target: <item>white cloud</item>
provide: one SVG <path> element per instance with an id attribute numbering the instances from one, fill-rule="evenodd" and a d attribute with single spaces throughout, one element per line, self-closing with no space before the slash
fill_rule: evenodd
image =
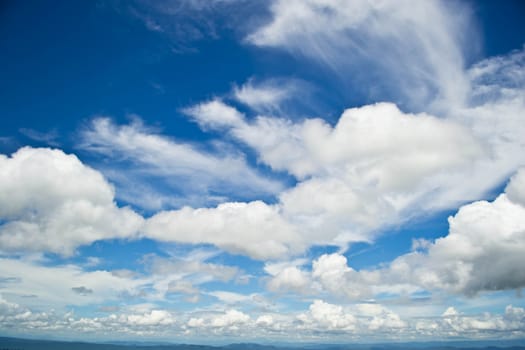
<path id="1" fill-rule="evenodd" d="M 449 219 L 450 229 L 448 236 L 439 239 L 429 248 L 427 256 L 421 260 L 415 257 L 407 259 L 413 267 L 417 279 L 421 284 L 430 288 L 437 287 L 468 294 L 474 294 L 480 291 L 511 289 L 525 287 L 525 275 L 518 266 L 524 265 L 525 261 L 522 253 L 525 248 L 525 207 L 510 202 L 504 193 L 492 202 L 480 201 L 461 207 L 457 214 Z"/>
<path id="2" fill-rule="evenodd" d="M 379 189 L 387 191 L 402 190 L 417 184 L 423 178 L 443 168 L 452 168 L 473 160 L 480 154 L 481 150 L 476 140 L 460 125 L 423 114 L 414 115 L 401 112 L 395 105 L 388 103 L 382 103 L 358 108 L 347 109 L 334 127 L 319 119 L 307 119 L 299 123 L 268 117 L 258 117 L 254 124 L 247 124 L 232 130 L 232 134 L 258 151 L 261 160 L 277 170 L 285 170 L 299 179 L 324 175 L 350 177 L 359 175 L 366 178 L 369 183 L 374 182 Z"/>
<path id="3" fill-rule="evenodd" d="M 301 314 L 297 317 L 301 322 L 305 323 L 308 327 L 331 331 L 338 330 L 351 331 L 355 330 L 357 321 L 354 316 L 345 312 L 341 306 L 327 303 L 321 300 L 316 300 L 310 305 L 308 313 Z"/>
<path id="4" fill-rule="evenodd" d="M 224 203 L 214 208 L 205 208 L 195 209 L 187 207 L 178 210 L 161 212 L 148 219 L 144 229 L 145 234 L 149 237 L 159 241 L 197 244 L 202 243 L 210 243 L 229 252 L 243 254 L 260 259 L 268 259 L 281 257 L 292 253 L 296 253 L 303 248 L 300 238 L 294 227 L 281 218 L 278 207 L 266 204 L 260 201 L 245 203 Z"/>
<path id="5" fill-rule="evenodd" d="M 0 219 L 5 222 L 0 228 L 0 248 L 9 252 L 22 251 L 46 251 L 70 256 L 78 246 L 89 244 L 97 240 L 117 238 L 132 238 L 136 237 L 144 219 L 128 208 L 118 208 L 114 202 L 114 190 L 100 173 L 86 166 L 75 155 L 68 155 L 59 150 L 23 147 L 9 157 L 0 154 Z"/>
<path id="6" fill-rule="evenodd" d="M 348 109 L 334 126 L 320 119 L 309 119 L 294 121 L 275 117 L 259 116 L 252 120 L 245 118 L 223 126 L 235 138 L 251 147 L 257 152 L 259 161 L 268 165 L 276 171 L 286 171 L 299 181 L 296 186 L 280 193 L 278 205 L 283 218 L 298 229 L 305 244 L 335 244 L 343 246 L 356 241 L 371 241 L 389 225 L 401 224 L 420 214 L 449 208 L 485 197 L 489 191 L 503 182 L 525 162 L 522 136 L 525 132 L 522 113 L 525 109 L 525 79 L 520 72 L 525 61 L 525 50 L 480 62 L 465 73 L 472 84 L 468 94 L 468 103 L 449 110 L 445 117 L 439 118 L 423 113 L 417 114 L 403 113 L 394 104 L 384 103 Z"/>
<path id="7" fill-rule="evenodd" d="M 347 79 L 351 71 L 351 76 L 359 76 L 359 69 L 381 77 L 380 81 L 371 83 L 392 94 L 401 93 L 408 103 L 421 107 L 437 98 L 446 100 L 448 104 L 461 105 L 465 99 L 469 85 L 463 70 L 464 62 L 464 47 L 472 49 L 473 43 L 468 10 L 459 4 L 444 3 L 437 1 L 429 1 L 414 3 L 410 1 L 383 1 L 379 2 L 328 0 L 280 0 L 271 4 L 272 20 L 258 28 L 247 37 L 247 41 L 262 47 L 278 47 L 307 57 L 328 66 Z"/>
<path id="8" fill-rule="evenodd" d="M 309 88 L 306 83 L 298 80 L 290 79 L 269 79 L 258 82 L 251 79 L 241 86 L 235 86 L 233 92 L 234 98 L 238 101 L 248 106 L 255 111 L 262 113 L 277 113 L 281 111 L 281 106 L 286 102 L 300 95 L 304 98 L 309 92 Z"/>
<path id="9" fill-rule="evenodd" d="M 267 327 L 271 326 L 274 322 L 274 320 L 272 316 L 270 315 L 261 315 L 263 316 L 259 316 L 256 321 L 256 325 L 260 326 Z"/>
<path id="10" fill-rule="evenodd" d="M 521 168 L 511 179 L 505 190 L 506 195 L 511 201 L 524 207 L 525 207 L 525 168 Z"/>
<path id="11" fill-rule="evenodd" d="M 232 308 L 223 314 L 216 317 L 211 320 L 211 326 L 215 328 L 221 328 L 242 325 L 250 321 L 250 317 L 246 314 L 242 312 L 238 311 Z"/>
<path id="12" fill-rule="evenodd" d="M 206 261 L 209 255 L 204 254 L 198 250 L 194 250 L 186 255 L 175 254 L 167 258 L 151 255 L 145 256 L 142 261 L 148 273 L 152 290 L 147 296 L 150 300 L 163 301 L 175 294 L 184 295 L 186 301 L 194 303 L 198 302 L 203 293 L 200 288 L 202 284 L 215 281 L 230 282 L 239 276 L 243 272 L 236 266 L 230 266 L 212 263 Z"/>
<path id="13" fill-rule="evenodd" d="M 245 119 L 229 125 L 230 134 L 256 150 L 260 161 L 279 171 L 286 171 L 300 180 L 296 186 L 280 194 L 280 206 L 283 217 L 298 228 L 303 240 L 311 244 L 344 244 L 357 241 L 368 241 L 373 238 L 372 231 L 408 218 L 416 210 L 447 208 L 469 198 L 454 196 L 455 191 L 449 188 L 458 185 L 449 181 L 449 174 L 459 174 L 469 176 L 476 161 L 483 158 L 485 151 L 480 143 L 460 124 L 424 114 L 404 114 L 394 104 L 383 103 L 345 110 L 335 127 L 320 119 L 308 119 L 296 122 L 280 118 L 259 116 L 251 123 Z M 427 200 L 430 195 L 439 197 L 441 193 L 446 193 L 454 199 L 440 203 Z"/>
<path id="14" fill-rule="evenodd" d="M 243 271 L 236 266 L 230 266 L 211 263 L 206 261 L 206 257 L 199 256 L 198 253 L 193 252 L 187 256 L 183 256 L 179 255 L 166 258 L 155 256 L 149 256 L 145 257 L 144 261 L 148 267 L 148 271 L 155 275 L 164 276 L 181 277 L 192 276 L 194 283 L 202 283 L 214 280 L 227 281 L 231 281 Z"/>
<path id="15" fill-rule="evenodd" d="M 386 266 L 372 270 L 355 271 L 349 266 L 346 258 L 338 253 L 323 255 L 313 262 L 312 277 L 320 282 L 322 289 L 336 295 L 343 295 L 351 299 L 372 297 L 382 292 L 409 294 L 419 290 L 426 290 L 430 292 L 443 291 L 471 296 L 483 291 L 495 291 L 525 288 L 525 274 L 521 268 L 525 263 L 523 252 L 525 248 L 525 205 L 511 201 L 504 192 L 491 202 L 479 201 L 462 206 L 454 216 L 449 217 L 449 232 L 445 237 L 439 238 L 432 242 L 424 241 L 423 250 L 417 250 L 399 257 Z M 522 170 L 513 177 L 506 190 L 510 193 L 523 191 Z"/>
<path id="16" fill-rule="evenodd" d="M 371 294 L 370 286 L 376 281 L 377 277 L 372 274 L 367 274 L 364 272 L 358 272 L 347 265 L 347 259 L 339 254 L 335 253 L 333 254 L 324 254 L 313 262 L 312 271 L 312 277 L 319 281 L 324 290 L 336 295 L 341 295 L 351 299 L 368 298 Z"/>
<path id="17" fill-rule="evenodd" d="M 28 258 L 0 258 L 0 267 L 0 291 L 19 303 L 39 309 L 48 308 L 63 310 L 71 306 L 90 306 L 113 302 L 125 305 L 137 299 L 155 303 L 165 302 L 178 293 L 192 302 L 197 302 L 201 292 L 199 288 L 204 283 L 216 281 L 228 282 L 233 280 L 241 272 L 238 267 L 215 264 L 199 259 L 198 254 L 192 253 L 185 257 L 173 258 L 162 258 L 148 255 L 142 262 L 147 273 L 127 270 L 95 270 L 87 271 L 80 266 L 71 264 L 50 266 L 50 261 L 40 259 L 32 260 Z M 142 309 L 134 308 L 133 313 L 144 314 L 157 306 L 153 305 Z"/>
<path id="18" fill-rule="evenodd" d="M 272 277 L 269 281 L 267 285 L 268 289 L 275 292 L 294 291 L 301 293 L 311 288 L 311 282 L 307 274 L 303 271 L 294 266 L 289 266 L 280 271 Z"/>
<path id="19" fill-rule="evenodd" d="M 138 314 L 126 315 L 120 318 L 124 323 L 129 324 L 133 326 L 154 326 L 171 325 L 175 323 L 175 319 L 170 313 L 165 310 L 150 310 L 152 311 L 142 314 Z"/>
<path id="20" fill-rule="evenodd" d="M 525 312 L 522 308 L 508 305 L 502 314 L 465 315 L 449 308 L 442 316 L 429 316 L 404 319 L 384 306 L 376 304 L 337 305 L 317 299 L 312 302 L 304 312 L 300 313 L 267 314 L 250 314 L 234 309 L 211 313 L 178 312 L 177 315 L 172 311 L 152 305 L 132 305 L 103 317 L 93 317 L 78 316 L 73 312 L 38 312 L 0 296 L 0 329 L 6 334 L 23 334 L 30 331 L 43 335 L 70 336 L 87 339 L 96 333 L 99 339 L 159 339 L 159 337 L 186 337 L 185 339 L 202 339 L 203 335 L 220 337 L 227 336 L 234 336 L 238 339 L 296 339 L 300 341 L 307 341 L 323 339 L 323 335 L 332 340 L 370 340 L 383 341 L 389 339 L 413 339 L 426 340 L 439 339 L 446 336 L 468 337 L 472 339 L 481 338 L 521 337 L 524 333 Z"/>
<path id="21" fill-rule="evenodd" d="M 204 151 L 189 143 L 179 142 L 170 138 L 157 133 L 143 126 L 139 118 L 127 125 L 117 125 L 107 118 L 95 118 L 90 126 L 83 131 L 81 148 L 97 153 L 121 163 L 127 170 L 130 176 L 144 177 L 151 176 L 163 178 L 163 183 L 169 187 L 172 193 L 182 197 L 190 197 L 200 194 L 200 206 L 206 200 L 210 193 L 214 193 L 218 196 L 227 196 L 233 193 L 237 196 L 244 195 L 250 197 L 278 192 L 282 188 L 279 182 L 264 177 L 248 165 L 242 154 L 215 150 L 215 153 Z M 228 114 L 227 108 L 219 108 L 220 112 Z"/>
<path id="22" fill-rule="evenodd" d="M 199 291 L 190 281 L 182 280 L 177 280 L 169 283 L 168 286 L 167 293 L 171 293 L 195 294 L 194 295 L 199 293 Z"/>
<path id="23" fill-rule="evenodd" d="M 210 295 L 215 297 L 221 302 L 227 304 L 236 304 L 241 303 L 248 302 L 254 299 L 255 295 L 246 295 L 238 293 L 223 291 L 213 291 L 208 293 Z"/>
<path id="24" fill-rule="evenodd" d="M 183 111 L 190 116 L 205 130 L 209 128 L 214 129 L 220 129 L 238 126 L 243 123 L 244 115 L 234 108 L 223 103 L 222 101 L 216 99 L 206 103 L 202 103 L 189 108 L 184 109 Z"/>
<path id="25" fill-rule="evenodd" d="M 471 296 L 482 291 L 492 291 L 512 289 L 519 289 L 525 286 L 525 275 L 520 268 L 525 262 L 522 252 L 525 248 L 525 207 L 510 200 L 506 194 L 501 194 L 493 202 L 481 201 L 475 202 L 462 206 L 457 213 L 449 218 L 450 229 L 448 235 L 438 239 L 432 244 L 426 246 L 428 252 L 414 252 L 398 257 L 388 267 L 380 272 L 384 281 L 412 284 L 428 290 L 445 290 L 449 292 L 466 294 Z M 511 182 L 506 189 L 520 190 L 523 184 L 519 182 L 521 171 Z"/>

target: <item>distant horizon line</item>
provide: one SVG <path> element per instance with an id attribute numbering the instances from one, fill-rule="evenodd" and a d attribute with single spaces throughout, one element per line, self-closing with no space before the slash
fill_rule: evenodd
<path id="1" fill-rule="evenodd" d="M 212 343 L 177 342 L 166 340 L 160 340 L 156 341 L 152 340 L 90 340 L 78 339 L 25 337 L 8 336 L 0 335 L 0 344 L 10 341 L 19 342 L 24 342 L 73 343 L 78 343 L 90 345 L 111 345 L 127 347 L 130 346 L 143 346 L 180 347 L 184 346 L 195 347 L 226 348 L 245 346 L 265 348 L 270 347 L 281 349 L 288 348 L 304 348 L 315 349 L 316 347 L 323 348 L 339 347 L 344 346 L 346 347 L 357 348 L 361 346 L 369 347 L 390 346 L 400 347 L 401 346 L 409 346 L 413 348 L 419 347 L 428 349 L 443 345 L 454 348 L 460 348 L 464 346 L 475 348 L 495 347 L 499 348 L 516 347 L 516 346 L 525 348 L 525 338 L 507 339 L 465 339 L 421 340 L 394 340 L 372 341 L 368 342 L 363 340 L 354 342 L 313 342 L 309 341 L 303 342 L 269 341 L 245 341 L 226 343 Z"/>

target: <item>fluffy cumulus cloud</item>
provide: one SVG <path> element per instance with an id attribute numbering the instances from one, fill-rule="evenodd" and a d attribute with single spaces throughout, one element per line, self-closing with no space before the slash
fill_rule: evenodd
<path id="1" fill-rule="evenodd" d="M 106 339 L 112 339 L 131 336 L 138 337 L 157 335 L 168 332 L 176 322 L 174 315 L 169 311 L 158 309 L 152 309 L 141 311 L 129 309 L 118 314 L 112 314 L 102 317 L 80 317 L 71 312 L 60 313 L 53 310 L 49 312 L 40 312 L 31 310 L 16 303 L 9 302 L 0 296 L 0 329 L 13 331 L 17 334 L 23 335 L 30 331 L 36 332 L 40 335 L 52 334 L 63 336 L 74 334 L 79 337 L 91 335 L 95 333 L 99 336 Z"/>
<path id="2" fill-rule="evenodd" d="M 269 281 L 267 286 L 269 290 L 276 292 L 293 291 L 300 293 L 311 288 L 310 284 L 310 280 L 305 272 L 294 266 L 288 266 L 274 274 Z"/>
<path id="3" fill-rule="evenodd" d="M 310 327 L 314 328 L 325 329 L 331 331 L 338 330 L 351 331 L 355 329 L 356 320 L 355 317 L 344 312 L 342 306 L 327 303 L 321 300 L 316 300 L 309 306 L 309 312 L 298 316 L 298 319 Z"/>
<path id="4" fill-rule="evenodd" d="M 302 271 L 304 278 L 317 283 L 321 291 L 352 300 L 371 298 L 385 292 L 396 295 L 407 295 L 420 291 L 443 291 L 471 296 L 484 291 L 518 290 L 525 287 L 525 275 L 521 268 L 525 262 L 522 252 L 525 248 L 525 206 L 508 198 L 508 194 L 519 194 L 523 189 L 522 177 L 525 171 L 521 169 L 511 180 L 506 189 L 506 193 L 500 194 L 493 202 L 479 201 L 462 206 L 455 215 L 449 218 L 449 234 L 432 242 L 426 241 L 415 244 L 415 251 L 398 257 L 388 265 L 374 269 L 364 269 L 357 271 L 351 268 L 346 257 L 339 253 L 325 254 L 313 261 L 311 272 Z"/>
<path id="5" fill-rule="evenodd" d="M 238 115 L 233 124 L 230 119 L 229 114 L 233 113 L 231 108 L 223 104 L 219 110 L 217 100 L 199 106 L 194 109 L 193 117 L 199 122 L 206 122 L 210 117 L 204 112 L 213 106 L 215 114 L 228 111 L 221 119 L 224 126 L 231 126 L 231 134 L 255 149 L 258 153 L 261 160 L 276 170 L 286 171 L 299 179 L 338 172 L 346 165 L 361 169 L 361 175 L 385 189 L 393 190 L 407 186 L 416 180 L 443 167 L 453 167 L 471 159 L 480 152 L 479 147 L 467 130 L 456 124 L 427 115 L 403 114 L 394 104 L 384 103 L 346 110 L 334 127 L 320 119 L 307 119 L 297 124 L 285 119 L 260 116 L 252 123 L 243 122 Z M 349 170 L 347 176 L 353 176 Z"/>
<path id="6" fill-rule="evenodd" d="M 523 334 L 524 320 L 525 313 L 523 308 L 507 305 L 502 315 L 495 315 L 488 313 L 477 316 L 471 316 L 460 314 L 453 308 L 448 308 L 441 318 L 433 319 L 422 319 L 415 322 L 414 327 L 418 334 L 425 335 L 429 335 L 439 333 L 451 336 L 467 336 L 475 338 L 491 338 L 502 332 L 506 332 L 513 333 L 519 337 Z"/>
<path id="7" fill-rule="evenodd" d="M 369 288 L 369 284 L 373 281 L 373 276 L 368 276 L 363 272 L 359 273 L 347 265 L 347 259 L 341 255 L 336 253 L 334 254 L 327 254 L 323 255 L 313 262 L 312 271 L 312 277 L 320 282 L 321 286 L 330 293 L 343 295 L 352 299 L 357 299 L 371 295 Z"/>
<path id="8" fill-rule="evenodd" d="M 114 203 L 114 192 L 112 187 L 99 172 L 85 165 L 75 155 L 68 155 L 59 150 L 24 147 L 10 156 L 0 155 L 0 220 L 4 222 L 0 227 L 0 249 L 6 251 L 46 251 L 70 256 L 78 246 L 90 244 L 98 240 L 117 238 L 135 238 L 143 222 L 143 218 L 127 207 L 121 208 Z"/>
<path id="9" fill-rule="evenodd" d="M 187 207 L 174 211 L 160 212 L 148 220 L 144 229 L 146 235 L 157 240 L 198 244 L 199 243 L 210 243 L 231 252 L 244 254 L 260 259 L 276 258 L 293 252 L 301 243 L 298 232 L 287 222 L 281 218 L 278 208 L 260 201 L 245 203 L 224 203 L 215 208 L 203 208 L 195 209 Z"/>
<path id="10" fill-rule="evenodd" d="M 525 287 L 525 275 L 519 267 L 525 263 L 522 252 L 525 248 L 525 206 L 521 203 L 509 199 L 507 194 L 501 194 L 493 202 L 481 201 L 475 202 L 461 207 L 455 216 L 449 218 L 450 230 L 447 236 L 436 240 L 428 249 L 427 254 L 415 253 L 399 258 L 393 263 L 394 267 L 406 265 L 411 267 L 414 278 L 421 285 L 429 288 L 437 287 L 470 295 L 483 291 L 514 289 Z M 507 187 L 506 192 L 512 194 L 523 191 L 523 184 L 520 180 L 523 175 L 524 170 L 520 170 Z"/>

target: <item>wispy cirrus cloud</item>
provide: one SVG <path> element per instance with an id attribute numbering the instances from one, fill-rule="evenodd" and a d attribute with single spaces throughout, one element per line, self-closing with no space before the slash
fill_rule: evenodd
<path id="1" fill-rule="evenodd" d="M 367 82 L 367 88 L 379 89 L 382 93 L 398 99 L 408 106 L 420 109 L 429 103 L 446 101 L 445 109 L 451 104 L 460 105 L 464 102 L 469 86 L 464 70 L 468 55 L 474 41 L 468 42 L 475 34 L 469 25 L 469 9 L 457 3 L 444 3 L 437 1 L 429 1 L 415 4 L 408 1 L 384 1 L 380 2 L 324 0 L 292 1 L 274 1 L 270 7 L 272 19 L 254 30 L 245 37 L 248 42 L 261 47 L 277 47 L 305 57 L 329 67 L 342 77 L 350 76 L 359 81 L 365 79 L 361 72 L 365 66 L 368 80 L 371 75 L 377 78 Z"/>
<path id="2" fill-rule="evenodd" d="M 78 145 L 81 149 L 98 154 L 121 163 L 123 167 L 131 178 L 152 177 L 162 178 L 163 184 L 169 188 L 169 194 L 163 193 L 157 194 L 161 198 L 169 196 L 186 199 L 186 205 L 191 203 L 188 199 L 195 198 L 196 205 L 213 202 L 213 195 L 219 200 L 223 200 L 231 195 L 247 198 L 258 196 L 272 195 L 282 190 L 281 182 L 267 177 L 248 164 L 243 154 L 238 152 L 233 152 L 229 149 L 221 149 L 217 147 L 212 150 L 205 150 L 197 145 L 186 142 L 181 142 L 145 127 L 139 118 L 130 124 L 124 125 L 115 124 L 108 118 L 102 117 L 93 119 L 90 125 L 81 132 L 82 142 Z M 166 204 L 181 203 L 175 199 L 171 201 L 159 201 L 161 205 Z M 132 204 L 140 206 L 140 199 Z M 118 176 L 114 181 L 119 181 Z"/>
<path id="3" fill-rule="evenodd" d="M 164 36 L 169 39 L 172 50 L 175 54 L 194 54 L 198 52 L 197 45 L 201 41 L 218 39 L 225 30 L 233 32 L 243 31 L 252 26 L 251 20 L 256 18 L 266 11 L 266 4 L 243 0 L 213 0 L 209 1 L 195 0 L 164 0 L 153 2 L 137 0 L 129 2 L 114 4 L 117 10 L 141 21 L 146 29 Z"/>

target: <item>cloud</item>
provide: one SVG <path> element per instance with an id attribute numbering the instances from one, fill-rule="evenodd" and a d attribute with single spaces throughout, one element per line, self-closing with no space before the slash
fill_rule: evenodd
<path id="1" fill-rule="evenodd" d="M 245 203 L 224 203 L 214 208 L 202 208 L 196 209 L 185 207 L 179 210 L 161 212 L 148 219 L 144 229 L 145 234 L 149 237 L 159 241 L 197 244 L 202 243 L 211 243 L 222 249 L 232 253 L 243 254 L 259 259 L 270 259 L 296 253 L 302 244 L 297 231 L 279 215 L 279 208 L 260 201 Z"/>
<path id="2" fill-rule="evenodd" d="M 223 129 L 238 126 L 243 124 L 244 115 L 234 108 L 223 103 L 222 101 L 217 99 L 204 103 L 187 108 L 183 110 L 186 114 L 192 117 L 199 125 L 203 130 L 212 129 Z"/>
<path id="3" fill-rule="evenodd" d="M 194 294 L 198 294 L 199 290 L 193 286 L 191 282 L 182 280 L 184 281 L 173 281 L 168 284 L 168 287 L 167 292 L 169 293 L 173 293 Z"/>
<path id="4" fill-rule="evenodd" d="M 230 135 L 257 151 L 258 159 L 276 171 L 285 171 L 299 180 L 296 186 L 279 194 L 279 206 L 283 217 L 300 230 L 302 239 L 310 244 L 344 244 L 357 241 L 370 241 L 373 237 L 373 231 L 409 218 L 413 211 L 443 209 L 469 199 L 466 194 L 458 198 L 455 189 L 458 185 L 449 181 L 449 176 L 469 176 L 476 162 L 486 156 L 484 147 L 462 124 L 424 114 L 414 114 L 402 113 L 394 104 L 384 103 L 348 109 L 342 115 L 334 127 L 321 119 L 313 118 L 295 122 L 283 118 L 259 116 L 250 122 L 240 114 L 236 114 L 235 123 L 229 123 L 233 108 L 217 101 L 193 107 L 193 116 L 197 121 L 209 119 L 207 114 L 198 112 L 220 104 L 222 108 L 214 108 L 215 120 L 224 120 L 219 128 L 229 130 Z M 439 197 L 443 192 L 451 197 L 441 202 L 429 201 L 429 197 Z M 224 110 L 229 112 L 223 119 L 219 114 Z"/>
<path id="5" fill-rule="evenodd" d="M 450 231 L 447 236 L 436 240 L 428 250 L 428 254 L 421 258 L 416 254 L 399 260 L 405 260 L 413 269 L 416 278 L 423 286 L 443 288 L 455 292 L 460 292 L 470 295 L 483 291 L 517 289 L 525 286 L 525 275 L 518 267 L 525 263 L 522 252 L 525 247 L 525 206 L 510 200 L 506 194 L 502 194 L 492 202 L 482 201 L 471 203 L 460 208 L 456 215 L 449 218 Z M 523 173 L 523 169 L 511 181 L 507 188 L 523 190 L 523 183 L 518 183 Z"/>
<path id="6" fill-rule="evenodd" d="M 386 292 L 392 295 L 408 295 L 420 291 L 436 292 L 445 291 L 449 293 L 462 294 L 471 297 L 481 292 L 519 289 L 525 287 L 525 274 L 520 267 L 525 263 L 522 252 L 525 248 L 525 206 L 508 198 L 507 194 L 502 193 L 493 202 L 479 201 L 462 206 L 454 216 L 449 217 L 449 231 L 447 235 L 432 242 L 427 241 L 416 245 L 417 250 L 400 256 L 387 265 L 373 269 L 364 269 L 357 271 L 349 266 L 346 257 L 339 253 L 325 254 L 313 261 L 311 274 L 304 277 L 320 284 L 321 290 L 335 296 L 343 296 L 349 300 L 356 300 L 372 298 Z M 525 184 L 521 181 L 525 170 L 521 169 L 511 180 L 506 189 L 506 193 L 522 192 Z"/>
<path id="7" fill-rule="evenodd" d="M 364 272 L 358 272 L 347 265 L 347 259 L 341 255 L 336 253 L 334 254 L 324 254 L 313 262 L 312 271 L 312 277 L 318 280 L 323 288 L 333 294 L 338 295 L 343 295 L 353 300 L 369 297 L 371 294 L 369 283 L 375 279 L 366 276 Z"/>
<path id="8" fill-rule="evenodd" d="M 166 326 L 174 324 L 176 322 L 174 317 L 166 310 L 150 310 L 152 311 L 142 314 L 137 314 L 127 315 L 120 317 L 119 321 L 134 326 L 147 326 Z"/>
<path id="9" fill-rule="evenodd" d="M 294 291 L 300 293 L 310 289 L 310 281 L 307 274 L 305 272 L 294 266 L 288 266 L 274 275 L 269 281 L 267 285 L 268 289 L 275 292 Z"/>
<path id="10" fill-rule="evenodd" d="M 472 50 L 475 36 L 470 25 L 469 10 L 461 5 L 431 1 L 415 4 L 409 1 L 383 1 L 379 2 L 359 1 L 320 0 L 296 1 L 281 0 L 273 2 L 271 6 L 272 20 L 255 29 L 245 38 L 248 42 L 261 47 L 277 47 L 308 58 L 331 68 L 346 80 L 349 75 L 355 80 L 368 79 L 372 76 L 380 77 L 379 81 L 367 82 L 366 86 L 378 88 L 384 93 L 392 95 L 400 94 L 404 102 L 420 108 L 435 100 L 445 100 L 448 105 L 461 105 L 465 99 L 469 85 L 463 69 L 465 62 L 465 48 Z M 362 77 L 365 70 L 368 77 Z"/>
<path id="11" fill-rule="evenodd" d="M 475 202 L 462 206 L 455 215 L 449 218 L 449 233 L 444 237 L 437 239 L 433 244 L 427 245 L 427 251 L 417 251 L 399 257 L 393 261 L 387 269 L 380 271 L 386 281 L 394 281 L 413 284 L 427 290 L 444 290 L 454 293 L 460 293 L 471 296 L 483 291 L 495 291 L 522 288 L 525 284 L 525 276 L 518 267 L 525 263 L 522 252 L 525 247 L 525 207 L 510 200 L 506 194 L 501 194 L 493 202 L 481 201 Z M 511 181 L 508 187 L 521 189 L 521 184 L 514 179 L 520 179 L 523 169 Z"/>
<path id="12" fill-rule="evenodd" d="M 299 315 L 299 320 L 305 323 L 315 323 L 317 328 L 329 330 L 340 330 L 351 331 L 355 329 L 356 320 L 352 315 L 344 313 L 342 307 L 340 306 L 327 303 L 321 300 L 315 300 L 310 306 L 308 314 Z"/>
<path id="13" fill-rule="evenodd" d="M 308 118 L 296 121 L 270 116 L 259 116 L 249 118 L 221 101 L 214 100 L 212 105 L 221 107 L 208 112 L 216 113 L 213 119 L 224 121 L 219 125 L 208 124 L 208 128 L 217 128 L 255 150 L 259 161 L 269 166 L 275 171 L 286 172 L 297 179 L 296 185 L 280 193 L 277 205 L 281 216 L 301 233 L 301 240 L 307 244 L 333 244 L 344 246 L 348 243 L 360 241 L 370 242 L 387 227 L 401 224 L 419 215 L 451 208 L 489 196 L 491 191 L 502 183 L 525 162 L 522 136 L 525 132 L 523 121 L 525 78 L 521 73 L 525 60 L 525 50 L 519 50 L 506 55 L 481 61 L 465 72 L 469 82 L 465 103 L 449 109 L 441 118 L 424 113 L 404 113 L 393 103 L 379 103 L 345 110 L 334 126 L 319 118 Z M 193 108 L 192 118 L 198 121 L 209 118 L 198 111 L 207 109 L 207 101 Z M 221 109 L 236 115 L 234 123 L 220 116 Z"/>
<path id="14" fill-rule="evenodd" d="M 525 207 L 525 168 L 521 168 L 515 175 L 511 177 L 510 181 L 505 189 L 506 196 L 514 203 L 518 204 Z"/>
<path id="15" fill-rule="evenodd" d="M 151 305 L 138 305 L 117 309 L 108 310 L 111 314 L 101 317 L 80 317 L 71 312 L 63 313 L 54 311 L 46 312 L 39 312 L 10 301 L 0 295 L 0 329 L 7 334 L 20 334 L 37 329 L 40 335 L 74 335 L 80 339 L 86 339 L 96 332 L 100 339 L 154 339 L 160 337 L 200 337 L 205 334 L 209 336 L 234 336 L 246 339 L 290 339 L 290 334 L 303 342 L 319 339 L 320 334 L 329 334 L 330 338 L 343 341 L 372 339 L 377 341 L 400 339 L 404 337 L 414 337 L 430 340 L 451 336 L 474 339 L 479 338 L 505 338 L 511 334 L 517 337 L 523 336 L 525 310 L 521 308 L 508 305 L 502 314 L 465 315 L 450 308 L 440 316 L 431 316 L 403 319 L 385 306 L 376 304 L 337 305 L 318 299 L 314 300 L 303 313 L 271 314 L 265 313 L 252 315 L 236 309 L 230 309 L 220 312 L 178 312 L 176 316 L 174 312 Z"/>
<path id="16" fill-rule="evenodd" d="M 23 259 L 17 259 L 1 258 L 0 263 L 0 276 L 6 276 L 15 271 L 19 281 L 3 285 L 1 291 L 4 295 L 8 295 L 18 303 L 38 309 L 47 309 L 64 310 L 70 305 L 83 306 L 104 303 L 110 301 L 120 300 L 122 293 L 136 293 L 151 282 L 151 278 L 135 278 L 118 276 L 106 270 L 84 271 L 80 266 L 70 265 L 44 266 L 46 262 Z M 32 298 L 24 298 L 29 294 L 34 294 Z"/>
<path id="17" fill-rule="evenodd" d="M 144 219 L 128 208 L 116 206 L 114 202 L 114 190 L 99 172 L 85 165 L 75 155 L 68 155 L 59 150 L 25 147 L 20 149 L 9 157 L 0 154 L 0 219 L 4 222 L 0 229 L 0 249 L 11 252 L 22 251 L 45 251 L 66 255 L 72 255 L 78 246 L 90 244 L 96 240 L 120 238 L 136 238 Z"/>
<path id="18" fill-rule="evenodd" d="M 230 266 L 206 262 L 207 258 L 199 256 L 199 252 L 192 252 L 186 256 L 176 255 L 165 258 L 154 255 L 148 255 L 143 259 L 148 275 L 151 276 L 151 282 L 152 294 L 148 297 L 159 302 L 168 299 L 174 295 L 183 295 L 186 301 L 194 303 L 198 302 L 202 293 L 201 288 L 203 284 L 216 281 L 225 282 L 230 282 L 241 275 L 242 271 L 236 266 Z"/>
<path id="19" fill-rule="evenodd" d="M 267 117 L 258 117 L 254 124 L 246 124 L 230 131 L 234 136 L 257 150 L 261 160 L 276 170 L 285 170 L 299 179 L 315 176 L 336 173 L 340 167 L 349 166 L 360 168 L 363 176 L 373 175 L 369 182 L 376 181 L 381 188 L 392 190 L 405 188 L 414 181 L 443 167 L 453 167 L 475 158 L 480 152 L 479 146 L 466 129 L 457 124 L 423 114 L 416 115 L 403 113 L 394 105 L 387 102 L 358 108 L 347 109 L 334 127 L 320 119 L 309 119 L 296 123 L 283 119 Z"/>
<path id="20" fill-rule="evenodd" d="M 142 22 L 145 28 L 152 32 L 165 37 L 169 40 L 172 51 L 176 54 L 191 54 L 198 51 L 199 42 L 205 40 L 217 40 L 222 34 L 223 30 L 236 31 L 247 26 L 250 19 L 264 11 L 265 6 L 244 0 L 215 0 L 211 1 L 193 0 L 165 0 L 152 3 L 145 1 L 138 0 L 127 3 L 125 7 L 117 10 Z"/>
<path id="21" fill-rule="evenodd" d="M 311 89 L 305 82 L 295 79 L 280 79 L 274 78 L 261 81 L 257 81 L 250 79 L 241 86 L 234 86 L 233 92 L 233 96 L 237 101 L 242 103 L 258 113 L 277 113 L 281 112 L 283 104 L 292 100 L 299 103 L 297 97 L 299 94 L 303 98 L 309 95 Z"/>
<path id="22" fill-rule="evenodd" d="M 79 294 L 82 295 L 92 294 L 93 292 L 93 290 L 85 287 L 86 286 L 81 286 L 79 287 L 73 287 L 71 288 L 74 292 Z"/>
<path id="23" fill-rule="evenodd" d="M 161 178 L 163 184 L 169 187 L 173 195 L 190 199 L 198 194 L 200 198 L 199 205 L 203 204 L 211 193 L 223 199 L 230 195 L 250 197 L 276 193 L 282 188 L 279 182 L 266 178 L 248 165 L 242 154 L 216 150 L 212 152 L 202 150 L 194 145 L 177 141 L 157 133 L 143 126 L 141 120 L 137 119 L 129 125 L 117 125 L 107 118 L 94 118 L 89 127 L 83 130 L 81 148 L 85 150 L 99 154 L 118 162 L 126 169 L 129 176 L 143 178 L 146 183 L 149 177 Z"/>

